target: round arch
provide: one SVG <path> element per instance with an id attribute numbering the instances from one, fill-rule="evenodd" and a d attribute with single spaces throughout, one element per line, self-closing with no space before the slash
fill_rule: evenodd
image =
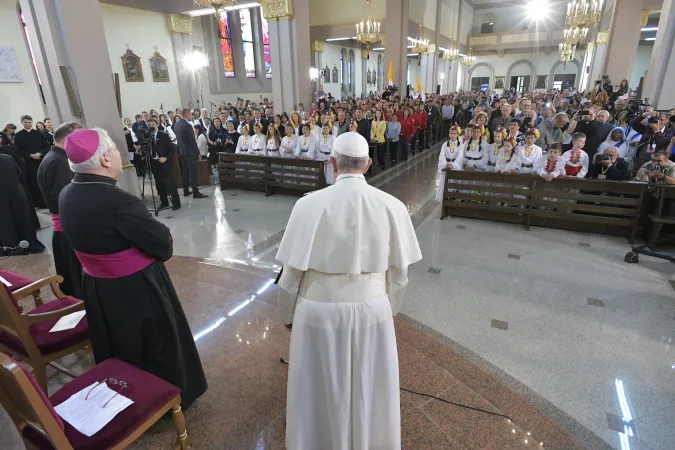
<path id="1" fill-rule="evenodd" d="M 479 67 L 487 67 L 490 72 L 490 79 L 488 85 L 491 90 L 494 83 L 495 77 L 495 72 L 494 68 L 490 63 L 486 62 L 478 62 L 471 67 L 468 72 L 468 83 L 470 88 L 472 75 L 475 69 Z"/>
<path id="2" fill-rule="evenodd" d="M 536 69 L 533 63 L 530 60 L 522 59 L 511 64 L 507 70 L 505 80 L 505 87 L 510 86 L 511 74 L 513 68 L 520 64 L 524 64 L 530 67 L 531 72 L 530 81 L 530 85 L 526 88 L 531 91 L 536 84 Z"/>
<path id="3" fill-rule="evenodd" d="M 356 82 L 355 68 L 356 62 L 355 53 L 353 49 L 349 49 L 349 53 L 350 67 L 349 65 L 350 74 L 349 95 L 356 96 L 356 90 L 355 86 Z"/>
<path id="4" fill-rule="evenodd" d="M 547 84 L 549 90 L 553 88 L 555 72 L 559 65 L 564 63 L 561 61 L 556 61 L 552 66 L 548 79 L 548 83 Z M 575 65 L 577 70 L 575 80 L 575 86 L 576 88 L 579 84 L 581 76 L 581 71 L 582 69 L 581 64 L 578 60 L 574 59 L 569 62 Z"/>

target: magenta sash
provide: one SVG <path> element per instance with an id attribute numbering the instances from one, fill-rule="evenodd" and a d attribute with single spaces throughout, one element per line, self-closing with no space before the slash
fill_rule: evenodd
<path id="1" fill-rule="evenodd" d="M 59 215 L 57 214 L 51 214 L 52 219 L 53 223 L 53 230 L 59 232 L 63 232 L 63 229 L 61 224 Z"/>
<path id="2" fill-rule="evenodd" d="M 136 273 L 144 269 L 154 262 L 155 259 L 133 247 L 118 253 L 102 255 L 89 254 L 77 251 L 75 252 L 83 267 L 84 272 L 92 277 L 109 279 L 120 278 Z"/>

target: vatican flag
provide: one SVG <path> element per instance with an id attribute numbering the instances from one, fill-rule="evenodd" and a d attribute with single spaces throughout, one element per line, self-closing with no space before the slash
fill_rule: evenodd
<path id="1" fill-rule="evenodd" d="M 391 60 L 390 62 L 388 72 L 388 84 L 391 86 L 395 85 L 394 84 L 394 77 L 393 64 Z"/>
<path id="2" fill-rule="evenodd" d="M 425 97 L 423 89 L 420 81 L 418 77 L 416 77 L 416 83 L 418 91 L 419 94 L 423 102 L 424 100 L 425 102 Z"/>

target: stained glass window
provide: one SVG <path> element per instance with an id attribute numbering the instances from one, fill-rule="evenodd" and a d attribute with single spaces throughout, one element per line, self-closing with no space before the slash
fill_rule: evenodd
<path id="1" fill-rule="evenodd" d="M 218 22 L 219 28 L 219 35 L 221 43 L 221 51 L 223 58 L 225 77 L 230 78 L 234 78 L 235 74 L 232 45 L 231 36 L 231 32 L 227 12 L 223 10 L 220 14 Z"/>
<path id="2" fill-rule="evenodd" d="M 272 78 L 271 61 L 270 51 L 269 30 L 268 24 L 267 20 L 263 17 L 262 6 L 260 9 L 260 15 L 262 23 L 262 38 L 264 57 L 265 70 L 265 74 L 268 79 Z"/>
<path id="3" fill-rule="evenodd" d="M 247 78 L 256 78 L 255 59 L 252 28 L 250 9 L 240 9 L 240 17 L 244 58 L 245 69 Z"/>

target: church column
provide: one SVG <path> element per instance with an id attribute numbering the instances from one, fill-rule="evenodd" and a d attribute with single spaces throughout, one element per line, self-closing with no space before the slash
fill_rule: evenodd
<path id="1" fill-rule="evenodd" d="M 435 90 L 433 82 L 436 61 L 436 56 L 437 50 L 435 44 L 429 44 L 427 52 L 420 56 L 420 82 L 425 93 L 433 93 Z M 411 84 L 417 90 L 416 80 L 411 80 Z"/>
<path id="2" fill-rule="evenodd" d="M 311 67 L 310 58 L 309 0 L 278 0 L 271 2 L 263 2 L 263 14 L 269 25 L 271 58 L 273 62 L 272 67 L 272 77 L 273 95 L 276 113 L 295 110 L 297 103 L 311 103 L 312 96 L 309 68 Z"/>
<path id="3" fill-rule="evenodd" d="M 313 68 L 316 68 L 319 73 L 318 83 L 317 86 L 323 86 L 323 77 L 319 74 L 323 68 L 323 64 L 322 55 L 324 51 L 324 41 L 313 40 L 311 44 L 311 48 L 312 56 L 311 60 Z"/>
<path id="4" fill-rule="evenodd" d="M 199 68 L 189 67 L 186 65 L 187 57 L 193 53 L 192 29 L 192 18 L 188 16 L 178 15 L 171 14 L 167 16 L 167 24 L 171 37 L 174 60 L 177 66 L 177 80 L 179 88 L 179 93 L 182 107 L 186 107 L 191 100 L 195 106 L 200 98 L 200 94 L 198 86 L 196 82 L 195 72 Z M 199 105 L 205 107 L 208 105 Z"/>
<path id="5" fill-rule="evenodd" d="M 407 64 L 408 24 L 409 6 L 410 0 L 386 0 L 386 18 L 384 24 L 384 31 L 386 34 L 386 43 L 383 63 L 385 68 L 385 76 L 388 76 L 389 66 L 392 62 L 394 75 L 394 84 L 399 87 L 401 95 L 405 94 L 407 79 Z M 415 80 L 410 80 L 413 84 Z"/>
<path id="6" fill-rule="evenodd" d="M 607 48 L 607 54 L 603 74 L 609 75 L 613 83 L 618 85 L 622 79 L 630 80 L 639 42 L 641 30 L 641 21 L 636 19 L 641 16 L 644 6 L 645 0 L 615 0 L 611 26 L 609 32 L 610 39 Z"/>
<path id="7" fill-rule="evenodd" d="M 434 39 L 435 49 L 433 56 L 433 67 L 430 81 L 431 85 L 431 89 L 426 90 L 430 93 L 435 93 L 437 85 L 439 84 L 438 79 L 439 68 L 441 61 L 439 57 L 439 50 L 441 34 L 441 29 L 442 7 L 443 0 L 437 0 L 436 7 L 435 37 Z"/>
<path id="8" fill-rule="evenodd" d="M 361 63 L 362 67 L 361 74 L 362 95 L 365 96 L 368 94 L 367 73 L 368 68 L 367 63 L 369 56 L 369 49 L 361 49 Z"/>
<path id="9" fill-rule="evenodd" d="M 675 104 L 675 92 L 672 88 L 671 83 L 675 76 L 675 56 L 672 49 L 675 44 L 675 7 L 673 0 L 663 0 L 657 33 L 643 90 L 642 98 L 649 98 L 653 106 L 657 109 L 671 109 Z"/>
<path id="10" fill-rule="evenodd" d="M 46 98 L 50 99 L 48 110 L 52 118 L 58 118 L 61 122 L 75 120 L 88 127 L 100 127 L 106 129 L 120 150 L 124 170 L 118 181 L 119 187 L 139 196 L 139 185 L 134 168 L 129 162 L 117 99 L 112 80 L 113 70 L 111 64 L 98 0 L 18 0 L 26 16 L 28 25 L 35 37 L 31 41 L 42 79 Z M 120 57 L 125 49 L 120 49 Z"/>

